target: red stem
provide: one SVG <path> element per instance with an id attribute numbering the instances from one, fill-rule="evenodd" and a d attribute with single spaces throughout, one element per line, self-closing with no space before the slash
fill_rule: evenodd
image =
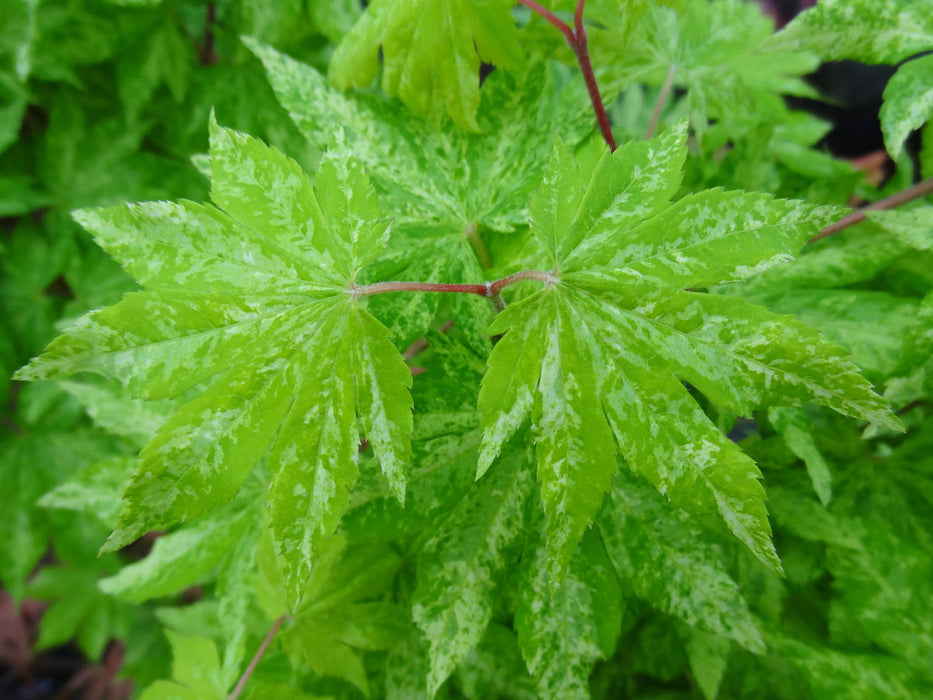
<path id="1" fill-rule="evenodd" d="M 574 15 L 575 29 L 578 37 L 583 36 L 584 34 L 582 20 L 583 22 L 583 12 L 586 0 L 577 0 Z"/>
<path id="2" fill-rule="evenodd" d="M 572 46 L 576 40 L 573 29 L 554 14 L 533 0 L 518 0 L 519 3 L 524 5 L 543 18 L 554 26 L 563 33 L 568 43 Z"/>
<path id="3" fill-rule="evenodd" d="M 870 211 L 891 209 L 910 201 L 933 193 L 933 178 L 929 178 L 908 188 L 851 213 L 834 223 L 821 230 L 819 234 L 812 238 L 807 242 L 812 243 L 835 234 L 849 227 L 866 220 L 866 212 Z"/>
<path id="4" fill-rule="evenodd" d="M 504 287 L 525 280 L 536 280 L 551 284 L 556 283 L 556 278 L 552 273 L 532 270 L 524 270 L 498 280 L 481 284 L 453 284 L 397 281 L 393 282 L 381 282 L 353 288 L 352 293 L 355 297 L 394 292 L 426 292 L 449 293 L 465 293 L 474 294 L 485 297 L 496 297 Z"/>
<path id="5" fill-rule="evenodd" d="M 285 619 L 284 615 L 278 618 L 273 624 L 251 661 L 228 698 L 228 700 L 235 700 L 239 697 L 252 674 L 271 643 L 272 640 Z"/>
<path id="6" fill-rule="evenodd" d="M 611 126 L 601 97 L 588 51 L 587 37 L 583 23 L 583 12 L 586 0 L 577 0 L 574 13 L 574 29 L 551 12 L 533 0 L 517 0 L 550 23 L 563 33 L 580 66 L 601 132 L 605 141 L 613 152 L 617 146 L 611 130 Z"/>

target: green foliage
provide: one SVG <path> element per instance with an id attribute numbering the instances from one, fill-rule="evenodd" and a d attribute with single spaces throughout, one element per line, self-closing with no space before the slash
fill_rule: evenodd
<path id="1" fill-rule="evenodd" d="M 930 0 L 822 1 L 776 34 L 754 5 L 738 0 L 592 0 L 582 10 L 590 54 L 620 147 L 604 146 L 572 51 L 552 22 L 498 0 L 337 2 L 9 0 L 0 34 L 0 397 L 4 401 L 0 470 L 8 494 L 0 514 L 0 582 L 16 598 L 48 600 L 36 650 L 72 641 L 95 662 L 114 638 L 127 643 L 125 673 L 144 698 L 303 698 L 926 697 L 932 692 L 933 429 L 933 203 L 924 195 L 818 242 L 809 240 L 846 214 L 851 197 L 878 200 L 931 173 L 931 57 Z M 880 121 L 898 175 L 880 191 L 819 145 L 827 125 L 786 105 L 782 95 L 815 95 L 799 78 L 824 60 L 904 61 L 885 91 Z M 571 29 L 576 2 L 548 6 Z M 924 138 L 915 161 L 901 155 L 916 129 Z"/>
<path id="2" fill-rule="evenodd" d="M 724 122 L 733 137 L 748 129 L 751 121 L 760 121 L 764 114 L 774 124 L 785 120 L 787 111 L 780 98 L 780 94 L 811 94 L 798 76 L 813 70 L 819 62 L 813 53 L 798 50 L 788 51 L 770 49 L 765 45 L 773 29 L 758 8 L 741 0 L 690 0 L 685 7 L 665 7 L 663 3 L 650 3 L 637 28 L 626 32 L 624 41 L 615 33 L 605 33 L 606 47 L 596 43 L 595 48 L 606 52 L 607 78 L 621 88 L 635 81 L 660 86 L 666 79 L 687 90 L 686 106 L 699 135 L 704 132 L 710 118 Z"/>
<path id="3" fill-rule="evenodd" d="M 374 0 L 337 48 L 330 66 L 330 75 L 340 89 L 368 86 L 380 71 L 379 49 L 383 56 L 381 85 L 389 96 L 398 96 L 413 112 L 440 115 L 446 112 L 459 127 L 478 130 L 476 115 L 479 104 L 478 70 L 481 60 L 505 67 L 513 67 L 521 62 L 522 56 L 514 25 L 509 15 L 510 3 L 503 0 L 442 0 L 432 3 L 421 3 L 414 0 Z"/>

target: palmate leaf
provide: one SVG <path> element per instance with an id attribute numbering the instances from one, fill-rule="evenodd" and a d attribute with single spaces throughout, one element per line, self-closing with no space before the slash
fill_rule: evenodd
<path id="1" fill-rule="evenodd" d="M 540 180 L 554 132 L 573 145 L 594 128 L 584 100 L 562 100 L 548 97 L 554 92 L 544 68 L 534 68 L 521 75 L 496 70 L 485 82 L 481 94 L 482 108 L 476 120 L 482 133 L 470 133 L 420 120 L 396 104 L 369 94 L 340 94 L 317 70 L 248 38 L 245 42 L 263 62 L 276 95 L 303 134 L 316 146 L 325 147 L 336 129 L 345 128 L 348 143 L 372 179 L 384 210 L 394 218 L 393 241 L 378 271 L 386 278 L 472 283 L 483 278 L 485 261 L 474 251 L 474 239 L 485 231 L 510 232 L 527 223 L 529 198 Z M 399 344 L 404 346 L 423 334 L 438 310 L 438 296 L 407 295 L 400 298 L 373 298 L 370 309 L 395 330 Z M 489 304 L 474 295 L 454 295 L 449 301 L 454 321 L 468 334 L 475 348 L 489 348 L 485 333 L 489 318 Z"/>
<path id="2" fill-rule="evenodd" d="M 322 160 L 315 190 L 295 162 L 247 136 L 213 125 L 211 132 L 212 199 L 222 209 L 191 203 L 148 203 L 79 212 L 75 216 L 145 288 L 116 305 L 85 316 L 16 376 L 25 380 L 89 371 L 120 379 L 138 395 L 150 398 L 176 397 L 196 387 L 199 393 L 182 405 L 141 452 L 140 465 L 128 487 L 118 524 L 104 550 L 118 549 L 146 531 L 193 518 L 232 499 L 258 460 L 267 453 L 272 477 L 268 496 L 273 533 L 286 565 L 289 592 L 294 600 L 308 571 L 317 541 L 335 529 L 357 475 L 357 445 L 362 431 L 376 451 L 394 495 L 403 498 L 411 428 L 410 372 L 381 324 L 360 307 L 350 292 L 358 271 L 379 252 L 389 236 L 374 195 L 358 164 L 337 146 Z"/>
<path id="3" fill-rule="evenodd" d="M 92 560 L 76 565 L 43 567 L 30 582 L 28 590 L 30 597 L 52 603 L 43 615 L 43 622 L 36 645 L 37 650 L 50 649 L 74 640 L 89 659 L 99 660 L 110 640 L 114 638 L 128 639 L 133 611 L 132 607 L 103 594 L 98 587 L 102 567 L 106 573 L 114 571 L 120 565 L 116 557 L 112 556 L 102 562 Z"/>
<path id="4" fill-rule="evenodd" d="M 605 53 L 606 81 L 616 89 L 638 82 L 661 86 L 673 70 L 673 85 L 686 89 L 686 98 L 694 127 L 702 134 L 710 119 L 726 125 L 731 136 L 759 124 L 764 114 L 777 121 L 785 121 L 787 112 L 781 94 L 813 94 L 800 77 L 816 68 L 818 61 L 815 54 L 806 51 L 780 52 L 766 50 L 766 41 L 773 32 L 773 25 L 755 4 L 736 0 L 688 0 L 682 12 L 655 3 L 648 7 L 636 31 L 629 31 L 630 18 L 610 20 L 609 28 L 620 26 L 618 30 L 594 34 L 594 54 Z"/>
<path id="5" fill-rule="evenodd" d="M 413 111 L 437 116 L 446 113 L 462 128 L 477 130 L 476 112 L 479 106 L 479 69 L 481 60 L 500 66 L 514 67 L 523 60 L 509 0 L 376 0 L 368 5 L 365 13 L 338 47 L 331 62 L 330 75 L 340 88 L 369 86 L 379 71 L 380 48 L 383 58 L 382 87 L 391 96 L 397 96 Z"/>
<path id="6" fill-rule="evenodd" d="M 652 141 L 631 143 L 602 158 L 588 178 L 577 169 L 566 148 L 558 141 L 545 179 L 532 205 L 532 229 L 554 267 L 542 275 L 546 288 L 507 307 L 495 320 L 490 332 L 506 334 L 493 350 L 479 398 L 484 430 L 478 473 L 488 469 L 505 441 L 530 417 L 535 438 L 543 505 L 548 516 L 548 567 L 554 583 L 563 573 L 584 530 L 592 523 L 616 470 L 616 452 L 678 506 L 696 513 L 718 513 L 730 530 L 770 567 L 781 568 L 773 547 L 757 466 L 705 416 L 681 380 L 687 381 L 716 403 L 744 416 L 761 405 L 824 405 L 844 414 L 899 428 L 899 422 L 846 358 L 844 351 L 803 325 L 736 298 L 686 291 L 747 277 L 787 259 L 836 213 L 832 210 L 758 194 L 712 190 L 668 203 L 677 188 L 686 151 L 682 126 Z"/>

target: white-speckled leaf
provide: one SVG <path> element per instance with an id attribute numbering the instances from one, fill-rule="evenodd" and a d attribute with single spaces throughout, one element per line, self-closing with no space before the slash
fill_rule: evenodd
<path id="1" fill-rule="evenodd" d="M 212 124 L 212 198 L 222 209 L 190 203 L 151 203 L 79 212 L 76 217 L 147 289 L 127 295 L 120 303 L 85 316 L 17 375 L 25 380 L 92 371 L 121 380 L 137 396 L 166 399 L 199 390 L 164 423 L 141 452 L 139 466 L 128 486 L 118 524 L 104 549 L 117 549 L 147 531 L 191 519 L 233 499 L 258 461 L 268 452 L 273 481 L 269 493 L 273 531 L 284 558 L 289 591 L 295 601 L 314 554 L 314 543 L 335 529 L 357 474 L 357 448 L 361 432 L 370 438 L 396 496 L 403 497 L 411 428 L 411 375 L 384 328 L 351 297 L 350 286 L 360 268 L 377 255 L 386 242 L 386 223 L 360 166 L 340 147 L 325 157 L 314 188 L 293 161 L 252 138 Z"/>
<path id="2" fill-rule="evenodd" d="M 627 33 L 616 28 L 630 23 L 629 7 L 616 8 L 615 17 L 608 13 L 604 21 L 609 31 L 592 32 L 590 45 L 594 55 L 605 56 L 600 62 L 605 71 L 603 80 L 613 87 L 619 88 L 639 83 L 659 87 L 670 79 L 680 99 L 680 110 L 687 110 L 699 140 L 711 122 L 716 122 L 732 136 L 738 136 L 763 120 L 784 122 L 788 112 L 781 95 L 816 95 L 800 78 L 815 69 L 819 62 L 816 54 L 804 51 L 768 51 L 767 41 L 774 31 L 773 24 L 757 4 L 740 0 L 683 0 L 677 9 L 669 3 L 651 2 L 634 32 Z M 639 132 L 647 127 L 650 109 L 641 109 Z"/>
<path id="3" fill-rule="evenodd" d="M 905 0 L 820 0 L 815 6 L 801 13 L 782 30 L 775 35 L 767 45 L 771 49 L 792 52 L 802 50 L 813 51 L 825 61 L 851 59 L 868 63 L 896 63 L 911 55 L 933 47 L 933 13 L 928 2 Z"/>
<path id="4" fill-rule="evenodd" d="M 142 560 L 126 565 L 115 575 L 102 579 L 99 584 L 101 590 L 128 602 L 138 604 L 150 599 L 180 593 L 183 589 L 196 584 L 235 548 L 241 538 L 246 537 L 259 526 L 255 503 L 243 502 L 239 499 L 195 523 L 159 538 L 148 555 Z"/>
<path id="5" fill-rule="evenodd" d="M 353 329 L 351 355 L 357 376 L 357 411 L 364 433 L 379 459 L 391 491 L 400 502 L 404 503 L 408 467 L 411 451 L 410 441 L 413 426 L 411 394 L 412 374 L 390 338 L 387 329 L 369 314 L 356 308 L 353 318 L 356 325 Z"/>
<path id="6" fill-rule="evenodd" d="M 844 696 L 852 698 L 914 698 L 923 695 L 928 683 L 925 673 L 922 682 L 903 660 L 892 655 L 864 649 L 842 650 L 815 642 L 809 643 L 772 629 L 765 635 L 771 653 L 779 654 L 796 667 L 797 671 L 803 675 L 815 698 L 835 698 Z"/>
<path id="7" fill-rule="evenodd" d="M 598 519 L 599 529 L 608 554 L 620 577 L 630 585 L 634 593 L 662 612 L 678 617 L 693 628 L 731 639 L 755 653 L 764 652 L 764 642 L 737 584 L 729 575 L 723 554 L 714 540 L 695 519 L 663 500 L 647 483 L 621 470 L 616 476 L 606 504 Z"/>
<path id="8" fill-rule="evenodd" d="M 933 55 L 926 55 L 910 60 L 902 65 L 891 78 L 884 90 L 883 103 L 879 114 L 887 150 L 896 161 L 899 157 L 904 143 L 911 132 L 918 129 L 933 116 Z M 933 31 L 929 45 L 933 48 Z"/>
<path id="9" fill-rule="evenodd" d="M 869 383 L 849 360 L 849 354 L 844 348 L 823 339 L 819 333 L 788 316 L 776 314 L 736 297 L 689 292 L 652 290 L 650 285 L 625 287 L 613 281 L 600 289 L 602 298 L 607 301 L 614 295 L 606 287 L 619 293 L 612 302 L 593 307 L 595 313 L 626 336 L 624 344 L 611 343 L 643 357 L 662 356 L 671 372 L 693 384 L 714 401 L 741 415 L 750 415 L 751 411 L 763 405 L 823 405 L 849 416 L 861 418 L 898 430 L 900 426 L 883 400 L 873 392 Z"/>
<path id="10" fill-rule="evenodd" d="M 768 420 L 781 435 L 786 445 L 799 459 L 803 460 L 815 491 L 824 507 L 828 505 L 832 494 L 832 474 L 826 461 L 816 444 L 812 430 L 813 424 L 805 411 L 799 408 L 783 407 L 771 407 L 768 412 Z"/>
<path id="11" fill-rule="evenodd" d="M 513 451 L 489 474 L 475 484 L 435 531 L 418 557 L 418 586 L 413 598 L 412 614 L 415 621 L 423 631 L 428 642 L 430 666 L 427 684 L 429 694 L 433 695 L 450 674 L 479 643 L 493 615 L 500 585 L 511 572 L 519 554 L 525 525 L 526 505 L 533 486 L 532 472 L 522 451 Z"/>
<path id="12" fill-rule="evenodd" d="M 583 540 L 560 589 L 552 594 L 546 563 L 549 557 L 544 546 L 533 543 L 527 547 L 523 558 L 515 625 L 522 654 L 542 698 L 589 699 L 589 677 L 596 660 L 612 656 L 622 620 L 622 596 L 614 570 L 596 533 L 590 531 Z"/>
<path id="13" fill-rule="evenodd" d="M 348 504 L 349 491 L 358 477 L 358 443 L 362 426 L 371 437 L 393 492 L 402 501 L 410 451 L 411 413 L 411 374 L 378 322 L 347 299 L 342 306 L 334 307 L 322 323 L 320 333 L 301 349 L 303 374 L 292 378 L 299 386 L 284 414 L 269 456 L 272 479 L 269 494 L 271 525 L 285 568 L 285 581 L 291 601 L 299 600 L 302 583 L 310 573 L 316 551 L 323 538 L 333 533 Z"/>
<path id="14" fill-rule="evenodd" d="M 789 258 L 834 215 L 833 210 L 758 194 L 712 190 L 666 204 L 680 183 L 683 130 L 674 128 L 660 138 L 606 155 L 599 166 L 610 186 L 580 193 L 580 174 L 569 154 L 558 145 L 533 210 L 532 231 L 555 259 L 554 278 L 543 291 L 508 307 L 493 323 L 490 333 L 506 333 L 491 352 L 479 399 L 484 431 L 478 471 L 487 470 L 501 447 L 531 415 L 551 554 L 548 568 L 556 583 L 582 532 L 592 521 L 613 476 L 617 452 L 678 506 L 695 513 L 718 513 L 730 530 L 770 567 L 782 569 L 772 543 L 758 467 L 715 427 L 682 382 L 687 381 L 716 402 L 743 416 L 764 405 L 821 405 L 898 430 L 901 425 L 840 348 L 798 322 L 736 298 L 684 290 L 747 277 Z M 548 204 L 547 193 L 575 209 L 573 219 Z"/>
<path id="15" fill-rule="evenodd" d="M 536 312 L 537 295 L 511 305 L 497 316 L 490 329 L 491 334 L 505 333 L 493 349 L 479 394 L 478 404 L 482 417 L 483 437 L 478 460 L 477 478 L 483 477 L 506 443 L 531 415 L 534 406 L 537 383 L 540 376 L 544 350 L 540 342 L 529 342 L 529 338 L 539 340 L 546 331 L 547 318 Z M 505 332 L 514 327 L 518 332 Z"/>
<path id="16" fill-rule="evenodd" d="M 602 391 L 603 408 L 608 416 L 621 452 L 632 469 L 643 476 L 676 506 L 693 513 L 717 513 L 732 533 L 748 547 L 763 563 L 780 572 L 781 566 L 773 545 L 765 505 L 765 492 L 759 481 L 761 474 L 753 461 L 715 427 L 680 381 L 661 367 L 653 367 L 649 359 L 632 356 L 626 347 L 610 344 L 607 349 L 613 379 Z"/>
<path id="17" fill-rule="evenodd" d="M 331 78 L 342 89 L 368 86 L 378 75 L 382 56 L 382 87 L 391 96 L 397 96 L 413 111 L 437 117 L 446 113 L 461 127 L 478 131 L 476 115 L 479 104 L 479 69 L 481 60 L 503 67 L 513 67 L 521 63 L 521 51 L 509 0 L 434 0 L 430 2 L 415 0 L 375 0 L 368 5 L 364 14 L 336 50 L 330 65 Z"/>
<path id="18" fill-rule="evenodd" d="M 181 201 L 133 203 L 105 209 L 79 210 L 73 213 L 74 219 L 90 232 L 98 243 L 147 289 L 199 291 L 212 294 L 239 295 L 262 292 L 266 295 L 280 294 L 321 295 L 340 283 L 333 271 L 323 266 L 323 260 L 307 239 L 302 249 L 285 250 L 274 237 L 264 235 L 255 229 L 249 218 L 235 219 L 230 215 L 210 205 Z M 317 262 L 317 268 L 299 264 L 303 260 Z M 143 230 L 148 233 L 145 237 L 138 233 Z"/>
<path id="19" fill-rule="evenodd" d="M 492 350 L 478 400 L 484 431 L 477 472 L 483 475 L 508 440 L 531 417 L 543 507 L 547 515 L 548 557 L 547 567 L 552 587 L 558 584 L 582 534 L 593 521 L 616 469 L 615 446 L 597 391 L 602 362 L 589 329 L 578 323 L 573 305 L 560 287 L 545 290 L 509 307 L 496 318 L 490 333 L 507 333 Z"/>
<path id="20" fill-rule="evenodd" d="M 629 230 L 667 205 L 681 184 L 683 164 L 687 153 L 685 141 L 686 123 L 682 122 L 655 139 L 647 141 L 630 141 L 611 153 L 607 149 L 590 173 L 582 173 L 565 145 L 558 140 L 544 179 L 532 203 L 531 216 L 534 233 L 551 255 L 555 266 L 564 271 L 583 269 L 595 258 L 602 265 L 609 253 L 619 245 L 619 232 Z"/>
<path id="21" fill-rule="evenodd" d="M 687 196 L 662 209 L 636 226 L 627 225 L 617 226 L 611 218 L 603 225 L 612 232 L 592 242 L 586 242 L 571 254 L 564 269 L 568 271 L 604 270 L 620 271 L 627 277 L 653 277 L 669 287 L 689 288 L 745 279 L 772 266 L 791 260 L 806 240 L 839 215 L 836 209 L 811 205 L 800 201 L 775 199 L 772 195 L 712 189 Z"/>
<path id="22" fill-rule="evenodd" d="M 521 74 L 497 70 L 482 84 L 482 107 L 477 118 L 481 133 L 438 128 L 392 103 L 368 94 L 341 94 L 315 69 L 248 38 L 245 43 L 261 59 L 278 98 L 304 135 L 319 148 L 328 147 L 338 129 L 344 130 L 349 147 L 371 177 L 386 212 L 395 217 L 395 225 L 431 225 L 439 232 L 458 235 L 474 223 L 507 232 L 528 222 L 527 206 L 533 191 L 539 184 L 555 133 L 572 146 L 593 129 L 593 117 L 585 98 L 551 100 L 554 89 L 545 71 L 540 66 Z"/>
<path id="23" fill-rule="evenodd" d="M 872 211 L 866 212 L 867 217 L 895 236 L 898 240 L 911 247 L 918 250 L 933 250 L 933 206 L 924 206 L 906 210 Z M 933 74 L 931 74 L 931 84 L 933 84 Z"/>
<path id="24" fill-rule="evenodd" d="M 550 321 L 543 337 L 526 341 L 541 344 L 544 353 L 535 390 L 535 403 L 532 421 L 538 464 L 537 476 L 541 486 L 541 498 L 547 518 L 548 570 L 552 587 L 556 589 L 581 537 L 593 521 L 616 470 L 615 447 L 609 423 L 600 402 L 598 390 L 600 373 L 606 370 L 591 329 L 580 323 L 574 304 L 557 290 L 546 290 L 539 300 L 539 312 Z"/>

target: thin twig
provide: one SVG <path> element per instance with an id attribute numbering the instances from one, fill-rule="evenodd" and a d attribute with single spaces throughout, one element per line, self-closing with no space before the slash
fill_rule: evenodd
<path id="1" fill-rule="evenodd" d="M 491 283 L 490 286 L 490 293 L 486 296 L 495 296 L 499 295 L 502 289 L 516 283 L 527 280 L 535 280 L 543 282 L 547 285 L 552 285 L 556 283 L 557 279 L 554 273 L 530 270 L 526 270 L 517 272 Z"/>
<path id="2" fill-rule="evenodd" d="M 658 124 L 663 109 L 666 103 L 673 85 L 673 83 L 677 68 L 676 64 L 672 64 L 670 67 L 655 104 L 651 119 L 645 135 L 645 140 L 649 139 L 653 136 Z"/>
<path id="3" fill-rule="evenodd" d="M 485 297 L 493 297 L 499 294 L 504 287 L 525 280 L 537 280 L 549 285 L 554 284 L 557 280 L 553 273 L 533 270 L 524 270 L 492 282 L 488 282 L 480 284 L 453 284 L 399 281 L 373 283 L 369 285 L 354 287 L 350 290 L 355 297 L 394 292 L 470 293 Z"/>
<path id="4" fill-rule="evenodd" d="M 260 646 L 231 693 L 228 697 L 228 700 L 236 700 L 242 692 L 246 684 L 268 648 L 272 640 L 285 619 L 284 615 L 278 618 L 273 624 Z"/>
<path id="5" fill-rule="evenodd" d="M 603 138 L 613 152 L 618 147 L 611 130 L 611 126 L 603 103 L 589 56 L 586 40 L 584 33 L 582 42 L 578 45 L 572 47 L 580 65 Z"/>
<path id="6" fill-rule="evenodd" d="M 583 15 L 585 0 L 577 0 L 574 13 L 574 27 L 572 28 L 566 23 L 551 12 L 533 0 L 517 0 L 553 25 L 564 35 L 567 42 L 576 57 L 585 81 L 590 98 L 604 139 L 612 151 L 616 150 L 616 143 L 612 133 L 610 123 L 599 90 L 588 51 L 587 37 L 583 23 Z"/>
<path id="7" fill-rule="evenodd" d="M 574 25 L 577 38 L 583 35 L 583 13 L 586 0 L 577 0 L 575 7 L 574 18 Z"/>
<path id="8" fill-rule="evenodd" d="M 521 3 L 550 23 L 563 33 L 568 43 L 572 45 L 576 40 L 573 29 L 551 12 L 533 0 L 517 0 Z"/>
<path id="9" fill-rule="evenodd" d="M 933 193 L 933 178 L 929 178 L 886 198 L 851 213 L 834 223 L 821 230 L 819 234 L 812 238 L 807 242 L 812 243 L 835 234 L 849 227 L 867 220 L 866 212 L 871 211 L 891 209 L 913 200 Z"/>

